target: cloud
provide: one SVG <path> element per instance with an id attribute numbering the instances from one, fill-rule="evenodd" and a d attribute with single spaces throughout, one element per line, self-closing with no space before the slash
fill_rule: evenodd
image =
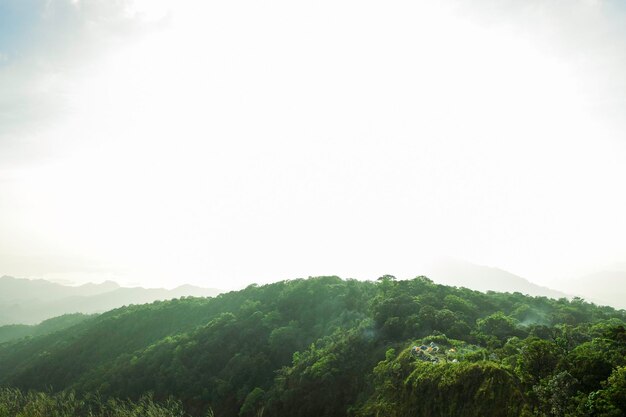
<path id="1" fill-rule="evenodd" d="M 221 276 L 243 281 L 255 276 L 265 280 L 326 272 L 373 278 L 392 269 L 406 275 L 420 272 L 414 264 L 428 252 L 441 252 L 484 264 L 495 264 L 529 277 L 546 276 L 594 257 L 612 257 L 622 249 L 619 241 L 626 201 L 616 190 L 625 174 L 622 151 L 613 144 L 623 131 L 617 116 L 606 123 L 591 111 L 601 103 L 602 117 L 623 97 L 618 76 L 623 58 L 620 14 L 610 15 L 605 3 L 573 2 L 570 9 L 562 2 L 475 2 L 393 1 L 387 5 L 372 1 L 176 2 L 170 18 L 167 2 L 57 1 L 27 17 L 38 24 L 23 26 L 1 74 L 4 137 L 0 135 L 2 169 L 21 158 L 32 166 L 16 168 L 0 199 L 5 236 L 20 235 L 19 252 L 27 253 L 31 241 L 78 259 L 98 258 L 102 264 L 121 266 L 148 277 Z"/>
<path id="2" fill-rule="evenodd" d="M 453 3 L 455 11 L 460 15 L 478 22 L 486 27 L 506 28 L 520 38 L 524 38 L 555 61 L 563 63 L 569 74 L 563 74 L 574 76 L 580 80 L 577 86 L 585 96 L 587 103 L 587 110 L 603 117 L 605 121 L 623 126 L 624 120 L 622 116 L 626 108 L 626 79 L 622 76 L 626 71 L 626 8 L 621 1 L 607 0 L 544 1 L 540 0 L 520 1 L 516 0 L 482 0 L 469 3 L 460 1 Z"/>
<path id="3" fill-rule="evenodd" d="M 35 0 L 27 2 L 18 0 L 9 0 L 0 3 L 0 112 L 0 146 L 3 150 L 0 160 L 4 162 L 26 159 L 55 146 L 51 142 L 44 143 L 36 139 L 38 135 L 55 125 L 67 115 L 68 97 L 76 80 L 86 76 L 85 69 L 96 64 L 109 51 L 133 41 L 163 23 L 167 16 L 162 14 L 156 21 L 154 16 L 145 16 L 132 0 Z"/>

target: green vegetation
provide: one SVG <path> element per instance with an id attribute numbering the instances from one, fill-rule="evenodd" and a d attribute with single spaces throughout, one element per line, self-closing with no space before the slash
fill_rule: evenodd
<path id="1" fill-rule="evenodd" d="M 79 313 L 75 313 L 73 314 L 68 314 L 46 320 L 37 325 L 25 325 L 19 324 L 0 326 L 0 343 L 2 343 L 27 337 L 32 337 L 49 334 L 70 327 L 92 316 Z"/>
<path id="2" fill-rule="evenodd" d="M 0 389 L 0 417 L 143 417 L 184 417 L 184 412 L 179 402 L 170 400 L 162 404 L 157 404 L 149 397 L 143 397 L 136 402 L 112 399 L 104 400 L 96 395 L 90 395 L 80 399 L 73 393 L 48 394 L 31 392 L 26 394 L 14 389 Z"/>
<path id="3" fill-rule="evenodd" d="M 24 397 L 41 395 L 60 405 L 68 398 L 89 403 L 95 397 L 130 407 L 142 403 L 150 392 L 150 404 L 166 404 L 164 411 L 181 402 L 179 411 L 194 416 L 278 416 L 301 417 L 344 416 L 364 417 L 387 416 L 618 416 L 626 414 L 626 312 L 575 300 L 530 297 L 517 293 L 486 293 L 438 285 L 423 277 L 401 282 L 387 275 L 374 283 L 328 277 L 293 280 L 222 294 L 214 298 L 188 298 L 117 309 L 82 321 L 64 330 L 0 345 L 0 384 L 14 389 L 48 391 L 59 394 L 18 394 Z M 114 398 L 130 399 L 132 404 Z"/>

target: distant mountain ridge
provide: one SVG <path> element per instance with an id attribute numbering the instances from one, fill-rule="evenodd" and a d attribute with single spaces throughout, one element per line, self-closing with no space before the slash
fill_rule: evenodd
<path id="1" fill-rule="evenodd" d="M 185 285 L 169 290 L 162 288 L 123 287 L 112 281 L 106 281 L 100 284 L 90 283 L 79 286 L 69 286 L 55 283 L 40 279 L 34 280 L 2 276 L 0 280 L 0 325 L 13 324 L 35 324 L 47 319 L 65 314 L 78 313 L 90 314 L 104 312 L 124 305 L 149 303 L 158 300 L 164 300 L 186 296 L 195 296 L 202 297 L 215 296 L 223 291 L 212 288 L 203 288 L 190 285 Z"/>
<path id="2" fill-rule="evenodd" d="M 572 293 L 583 296 L 584 298 L 596 303 L 610 305 L 616 308 L 626 309 L 626 271 L 622 270 L 604 270 L 578 278 L 570 280 L 569 283 Z"/>
<path id="3" fill-rule="evenodd" d="M 452 259 L 448 259 L 431 266 L 427 271 L 426 275 L 438 283 L 451 286 L 464 287 L 484 292 L 488 291 L 505 292 L 517 292 L 533 296 L 544 296 L 557 299 L 562 297 L 571 298 L 572 296 L 560 291 L 535 284 L 524 278 L 504 270 L 497 268 L 479 265 L 464 261 Z"/>
<path id="4" fill-rule="evenodd" d="M 118 284 L 112 281 L 106 281 L 100 284 L 90 283 L 78 286 L 72 286 L 60 284 L 41 279 L 26 279 L 16 278 L 9 276 L 2 276 L 0 279 L 0 303 L 21 302 L 31 300 L 51 301 L 71 296 L 92 296 L 115 290 L 121 288 Z"/>
<path id="5" fill-rule="evenodd" d="M 557 286 L 564 291 L 538 285 L 524 278 L 499 268 L 479 265 L 456 259 L 447 259 L 425 268 L 425 275 L 438 283 L 451 286 L 464 287 L 484 292 L 488 291 L 505 292 L 517 292 L 533 296 L 545 296 L 551 298 L 566 298 L 570 299 L 576 296 L 599 305 L 608 305 L 620 309 L 626 309 L 626 269 L 626 265 L 616 265 L 581 277 L 569 279 Z"/>

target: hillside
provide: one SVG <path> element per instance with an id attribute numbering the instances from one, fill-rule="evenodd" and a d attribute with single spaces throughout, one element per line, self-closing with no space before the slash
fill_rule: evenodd
<path id="1" fill-rule="evenodd" d="M 45 335 L 71 327 L 90 317 L 91 316 L 78 313 L 68 314 L 46 320 L 37 325 L 27 325 L 19 324 L 0 326 L 0 344 L 6 342 L 27 337 L 31 337 Z"/>
<path id="2" fill-rule="evenodd" d="M 388 275 L 372 283 L 328 277 L 293 280 L 222 294 L 214 298 L 189 298 L 118 308 L 56 332 L 0 345 L 0 385 L 23 389 L 75 393 L 86 398 L 97 391 L 104 398 L 128 398 L 138 402 L 148 391 L 159 404 L 173 397 L 190 416 L 204 416 L 211 411 L 217 416 L 360 416 L 554 416 L 621 415 L 626 409 L 623 399 L 626 392 L 626 312 L 574 300 L 531 297 L 516 293 L 489 293 L 438 285 L 424 277 L 400 282 Z"/>
<path id="3" fill-rule="evenodd" d="M 169 290 L 161 288 L 152 288 L 148 289 L 139 287 L 131 288 L 121 287 L 116 283 L 109 281 L 98 284 L 91 283 L 78 286 L 69 286 L 58 284 L 43 280 L 19 279 L 3 275 L 0 279 L 0 325 L 15 324 L 35 324 L 47 319 L 65 314 L 78 313 L 90 314 L 104 312 L 124 305 L 149 303 L 158 300 L 164 300 L 186 296 L 216 296 L 221 290 L 196 287 L 188 285 Z"/>

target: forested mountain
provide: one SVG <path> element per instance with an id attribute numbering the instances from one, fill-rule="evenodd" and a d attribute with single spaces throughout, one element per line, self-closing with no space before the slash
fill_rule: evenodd
<path id="1" fill-rule="evenodd" d="M 104 312 L 124 305 L 149 303 L 158 300 L 163 300 L 185 296 L 216 296 L 220 291 L 216 289 L 203 288 L 186 285 L 170 290 L 159 288 L 152 288 L 148 289 L 139 287 L 131 288 L 121 287 L 114 282 L 109 281 L 99 284 L 90 283 L 79 286 L 70 286 L 62 285 L 43 280 L 19 279 L 3 275 L 0 279 L 0 325 L 15 324 L 35 324 L 52 317 L 73 313 L 83 313 L 87 314 Z"/>
<path id="2" fill-rule="evenodd" d="M 0 326 L 0 343 L 1 343 L 26 337 L 33 337 L 52 333 L 72 326 L 92 316 L 79 313 L 75 313 L 73 314 L 68 314 L 46 320 L 37 325 L 29 325 L 19 324 Z"/>
<path id="3" fill-rule="evenodd" d="M 134 403 L 115 403 L 137 408 L 144 401 L 153 406 L 174 400 L 152 415 L 321 417 L 326 416 L 618 416 L 626 414 L 626 312 L 575 300 L 525 296 L 519 293 L 487 293 L 435 284 L 424 276 L 402 282 L 388 275 L 372 283 L 328 277 L 293 280 L 222 294 L 214 298 L 187 298 L 119 308 L 84 320 L 64 330 L 0 345 L 0 385 L 10 387 L 0 392 L 0 402 L 17 409 L 31 403 L 70 404 L 64 416 L 79 416 L 95 397 L 129 399 Z M 13 389 L 52 391 L 51 395 L 30 398 Z"/>

